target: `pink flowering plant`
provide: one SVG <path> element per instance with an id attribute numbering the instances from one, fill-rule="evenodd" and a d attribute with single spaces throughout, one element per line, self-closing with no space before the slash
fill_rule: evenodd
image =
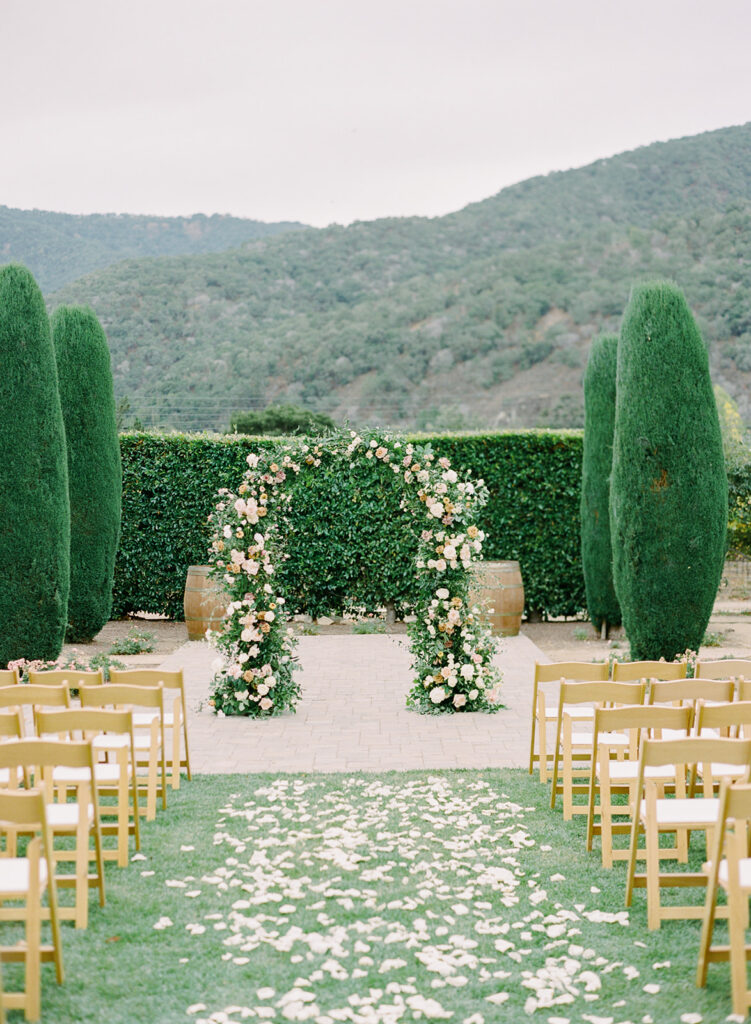
<path id="1" fill-rule="evenodd" d="M 211 702 L 216 713 L 268 717 L 294 707 L 301 693 L 295 678 L 294 638 L 288 629 L 277 571 L 282 563 L 286 515 L 293 497 L 295 482 L 325 463 L 366 459 L 382 467 L 382 472 L 397 475 L 402 485 L 401 507 L 416 536 L 415 569 L 416 620 L 410 627 L 415 683 L 407 698 L 408 706 L 429 713 L 496 710 L 500 674 L 492 664 L 497 645 L 477 607 L 470 607 L 468 595 L 472 563 L 480 556 L 484 536 L 472 519 L 488 496 L 484 484 L 461 479 L 445 458 L 436 459 L 429 445 L 419 446 L 385 435 L 353 431 L 312 442 L 302 441 L 247 456 L 248 468 L 236 493 L 222 489 L 212 518 L 213 534 L 210 553 L 214 574 L 227 590 L 228 603 L 223 630 L 210 636 L 222 656 L 215 665 Z"/>

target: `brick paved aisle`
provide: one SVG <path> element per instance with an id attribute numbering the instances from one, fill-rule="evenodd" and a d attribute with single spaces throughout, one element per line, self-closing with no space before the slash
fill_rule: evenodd
<path id="1" fill-rule="evenodd" d="M 196 772 L 213 773 L 436 769 L 517 766 L 527 764 L 531 685 L 534 660 L 550 661 L 525 635 L 504 639 L 496 662 L 503 672 L 502 700 L 507 708 L 493 715 L 475 713 L 424 717 L 405 708 L 405 696 L 411 686 L 409 647 L 405 636 L 381 635 L 301 636 L 298 649 L 302 697 L 296 712 L 261 721 L 244 718 L 217 718 L 208 707 L 211 664 L 217 653 L 203 643 L 187 643 L 161 663 L 165 669 L 183 666 L 187 682 L 192 766 Z"/>

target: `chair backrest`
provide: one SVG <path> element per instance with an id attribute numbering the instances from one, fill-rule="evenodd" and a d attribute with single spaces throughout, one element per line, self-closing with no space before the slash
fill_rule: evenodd
<path id="1" fill-rule="evenodd" d="M 594 732 L 614 732 L 633 729 L 642 730 L 652 733 L 665 729 L 678 731 L 685 730 L 687 735 L 691 725 L 692 713 L 691 707 L 672 707 L 641 705 L 628 705 L 614 708 L 598 707 L 595 712 Z"/>
<path id="2" fill-rule="evenodd" d="M 743 727 L 751 727 L 751 701 L 736 701 L 718 704 L 707 704 L 702 700 L 698 700 L 696 710 L 696 731 L 699 736 L 703 729 L 732 730 L 733 735 L 739 734 Z"/>
<path id="3" fill-rule="evenodd" d="M 609 663 L 571 662 L 557 662 L 550 664 L 535 663 L 535 683 L 557 682 L 563 679 L 570 681 L 606 681 L 609 677 Z"/>
<path id="4" fill-rule="evenodd" d="M 0 687 L 0 708 L 53 706 L 70 707 L 70 695 L 67 685 L 61 683 L 54 685 L 21 685 Z"/>
<path id="5" fill-rule="evenodd" d="M 91 742 L 85 741 L 75 741 L 41 738 L 23 738 L 12 744 L 0 744 L 0 768 L 20 767 L 26 769 L 40 769 L 45 767 L 61 765 L 66 767 L 85 768 L 93 769 L 93 758 Z M 39 784 L 35 775 L 35 786 Z"/>
<path id="6" fill-rule="evenodd" d="M 84 671 L 76 669 L 62 669 L 60 670 L 29 670 L 29 683 L 33 685 L 59 685 L 64 683 L 72 690 L 77 690 L 82 685 L 101 685 L 105 680 L 101 669 L 93 671 Z"/>
<path id="7" fill-rule="evenodd" d="M 664 680 L 673 680 L 686 678 L 687 666 L 685 662 L 669 662 L 650 660 L 630 662 L 622 662 L 614 661 L 613 666 L 612 677 L 614 681 L 630 681 L 639 679 Z"/>
<path id="8" fill-rule="evenodd" d="M 733 700 L 735 687 L 732 679 L 723 680 L 699 678 L 692 678 L 669 681 L 653 681 L 650 688 L 648 699 L 649 704 L 689 702 L 695 703 L 698 699 L 720 703 L 726 703 Z"/>
<path id="9" fill-rule="evenodd" d="M 110 683 L 102 687 L 81 687 L 79 694 L 82 707 L 152 707 L 164 710 L 164 692 L 161 684 L 151 686 Z"/>
<path id="10" fill-rule="evenodd" d="M 0 669 L 0 687 L 15 685 L 20 684 L 20 675 L 16 669 Z"/>
<path id="11" fill-rule="evenodd" d="M 109 684 L 125 684 L 151 687 L 161 684 L 164 690 L 178 689 L 184 692 L 184 677 L 182 668 L 174 670 L 152 669 L 120 669 L 110 668 L 110 675 Z"/>
<path id="12" fill-rule="evenodd" d="M 733 659 L 724 659 L 726 660 L 697 661 L 695 668 L 695 675 L 702 678 L 721 679 L 732 679 L 737 680 L 742 677 L 751 680 L 751 660 Z"/>
<path id="13" fill-rule="evenodd" d="M 39 789 L 25 790 L 14 790 L 0 789 L 0 830 L 13 830 L 18 828 L 42 831 L 46 831 L 46 819 L 44 795 Z"/>
<path id="14" fill-rule="evenodd" d="M 129 735 L 132 737 L 133 730 L 132 721 L 132 711 L 106 708 L 90 708 L 84 709 L 73 708 L 62 710 L 39 710 L 37 714 L 37 727 L 40 737 L 49 736 L 60 736 L 74 738 L 81 736 L 87 738 L 100 733 L 109 733 Z"/>
<path id="15" fill-rule="evenodd" d="M 612 705 L 629 704 L 643 704 L 647 684 L 643 681 L 622 683 L 608 680 L 600 682 L 571 682 L 566 679 L 562 679 L 559 695 L 559 713 L 565 704 L 594 703 L 603 703 Z"/>
<path id="16" fill-rule="evenodd" d="M 672 765 L 685 768 L 684 773 L 676 772 L 676 793 L 680 796 L 685 795 L 685 783 L 688 771 L 694 778 L 697 766 L 702 765 L 702 781 L 704 797 L 711 796 L 713 791 L 712 763 L 735 766 L 745 770 L 740 780 L 747 783 L 751 769 L 751 740 L 720 737 L 693 737 L 677 739 L 644 739 L 641 747 L 637 793 L 642 792 L 645 768 Z"/>

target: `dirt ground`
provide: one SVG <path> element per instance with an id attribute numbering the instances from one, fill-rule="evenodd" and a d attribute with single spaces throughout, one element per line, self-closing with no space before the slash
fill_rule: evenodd
<path id="1" fill-rule="evenodd" d="M 613 629 L 608 640 L 603 641 L 589 623 L 582 621 L 559 620 L 539 623 L 523 623 L 521 631 L 553 661 L 575 660 L 584 661 L 605 660 L 613 651 L 626 653 L 628 648 L 622 629 Z M 65 645 L 64 656 L 78 655 L 89 658 L 96 654 L 108 652 L 115 641 L 126 637 L 135 629 L 154 634 L 154 650 L 149 655 L 143 654 L 135 657 L 112 655 L 120 660 L 142 664 L 148 660 L 156 664 L 188 640 L 185 623 L 156 618 L 133 617 L 109 622 L 91 644 Z M 703 659 L 712 660 L 731 657 L 751 658 L 751 600 L 726 601 L 717 603 L 707 631 L 707 638 L 711 643 L 701 648 L 700 654 Z M 350 621 L 330 624 L 294 623 L 296 633 L 311 635 L 346 635 L 363 631 L 404 633 L 407 627 L 401 622 L 389 627 L 382 623 L 354 626 Z"/>

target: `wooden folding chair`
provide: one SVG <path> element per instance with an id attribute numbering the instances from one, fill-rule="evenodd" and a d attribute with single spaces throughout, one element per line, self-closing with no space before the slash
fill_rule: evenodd
<path id="1" fill-rule="evenodd" d="M 748 927 L 748 901 L 751 894 L 751 862 L 748 839 L 751 828 L 751 786 L 732 784 L 726 780 L 722 784 L 719 800 L 718 826 L 716 830 L 708 864 L 708 877 L 696 978 L 697 987 L 706 986 L 708 966 L 710 962 L 730 961 L 731 984 L 733 1013 L 745 1018 L 751 1006 L 751 990 L 748 985 L 747 961 L 751 956 L 751 945 L 747 944 L 745 934 Z M 719 915 L 728 919 L 729 945 L 712 945 L 715 920 Z M 727 906 L 722 913 L 718 913 L 717 897 L 720 888 L 727 894 Z"/>
<path id="2" fill-rule="evenodd" d="M 115 848 L 102 845 L 102 859 L 115 860 L 120 867 L 127 867 L 129 836 L 133 834 L 136 849 L 140 849 L 140 831 L 132 720 L 132 712 L 96 708 L 38 711 L 37 722 L 40 736 L 50 736 L 68 740 L 85 740 L 91 742 L 94 752 L 94 777 L 97 793 L 101 838 L 115 837 Z M 53 770 L 53 783 L 60 786 L 76 785 L 87 770 L 59 767 Z"/>
<path id="3" fill-rule="evenodd" d="M 153 820 L 156 815 L 157 794 L 161 796 L 163 810 L 167 805 L 167 790 L 164 729 L 164 692 L 161 686 L 142 686 L 111 683 L 105 686 L 82 687 L 79 694 L 82 707 L 107 707 L 130 710 L 133 715 L 133 735 L 137 789 L 145 795 L 145 807 L 138 803 L 139 813 L 145 814 L 147 820 Z M 137 713 L 141 713 L 143 725 L 137 729 L 135 724 Z"/>
<path id="4" fill-rule="evenodd" d="M 686 678 L 687 666 L 685 662 L 669 662 L 650 660 L 643 661 L 623 662 L 614 661 L 613 665 L 612 676 L 613 681 L 623 682 L 641 680 L 674 680 Z"/>
<path id="5" fill-rule="evenodd" d="M 185 684 L 182 668 L 175 670 L 151 669 L 135 669 L 125 670 L 112 668 L 110 672 L 110 683 L 114 684 L 119 683 L 143 686 L 153 686 L 161 684 L 165 692 L 165 710 L 163 720 L 165 732 L 171 732 L 171 784 L 173 789 L 179 789 L 181 769 L 185 769 L 189 782 L 192 778 L 190 762 Z M 141 712 L 134 712 L 134 724 L 136 728 L 146 724 L 147 715 Z"/>
<path id="6" fill-rule="evenodd" d="M 64 975 L 54 872 L 49 867 L 53 862 L 51 837 L 47 823 L 44 796 L 39 790 L 24 791 L 0 790 L 0 829 L 7 837 L 5 850 L 0 854 L 0 921 L 21 921 L 25 928 L 25 943 L 0 947 L 0 959 L 4 962 L 20 962 L 24 964 L 25 982 L 23 991 L 4 992 L 5 1008 L 23 1010 L 27 1020 L 36 1021 L 40 1018 L 41 995 L 41 962 L 54 961 L 58 983 L 63 983 Z M 46 944 L 42 943 L 42 921 L 45 916 L 42 899 L 46 890 L 52 941 Z M 22 857 L 17 854 L 16 838 L 19 832 L 32 834 Z"/>
<path id="7" fill-rule="evenodd" d="M 644 682 L 619 683 L 610 681 L 598 682 L 570 682 L 564 679 L 560 683 L 556 726 L 550 807 L 554 810 L 558 793 L 563 795 L 563 820 L 569 820 L 573 814 L 588 814 L 588 804 L 574 804 L 573 795 L 588 795 L 590 774 L 592 766 L 592 734 L 591 730 L 573 733 L 574 714 L 585 705 L 590 709 L 593 722 L 595 712 L 594 705 L 603 703 L 609 706 L 643 703 L 646 687 Z M 611 744 L 620 746 L 623 751 L 628 747 L 628 737 L 623 734 L 619 737 L 612 733 Z"/>
<path id="8" fill-rule="evenodd" d="M 73 920 L 76 928 L 86 928 L 88 921 L 88 887 L 98 888 L 100 906 L 105 906 L 104 876 L 97 790 L 92 784 L 94 776 L 94 756 L 91 742 L 27 738 L 12 744 L 0 744 L 0 768 L 10 772 L 14 767 L 33 779 L 34 785 L 42 790 L 47 806 L 47 821 L 52 835 L 54 865 L 72 865 L 73 872 L 56 872 L 55 877 L 58 893 L 61 888 L 74 888 L 74 905 L 68 906 L 58 900 L 58 916 L 60 920 Z M 55 768 L 72 770 L 77 781 L 59 785 L 54 782 Z M 74 849 L 54 847 L 54 839 L 58 837 L 74 837 Z M 95 871 L 89 874 L 89 863 L 93 860 Z M 93 837 L 94 847 L 90 852 L 90 841 Z"/>
<path id="9" fill-rule="evenodd" d="M 531 728 L 529 766 L 529 774 L 533 774 L 535 762 L 539 767 L 540 781 L 546 784 L 550 767 L 550 755 L 547 749 L 547 726 L 557 721 L 557 708 L 558 688 L 563 678 L 569 682 L 606 681 L 609 676 L 609 665 L 605 663 L 563 662 L 546 665 L 536 662 L 534 671 L 531 716 Z M 593 717 L 593 708 L 583 707 L 578 712 L 581 719 L 591 721 Z M 536 737 L 538 750 L 534 749 Z M 556 703 L 550 703 L 554 697 Z"/>
<path id="10" fill-rule="evenodd" d="M 626 906 L 631 906 L 634 887 L 647 888 L 648 929 L 658 929 L 662 920 L 698 918 L 704 911 L 695 904 L 661 905 L 660 889 L 664 887 L 693 887 L 706 885 L 706 875 L 700 872 L 660 872 L 660 860 L 687 860 L 678 842 L 674 847 L 661 847 L 659 840 L 662 834 L 686 835 L 692 831 L 704 831 L 709 835 L 718 826 L 719 800 L 713 796 L 712 763 L 717 762 L 745 767 L 745 781 L 751 769 L 751 740 L 703 737 L 691 737 L 687 739 L 643 739 L 639 762 L 639 772 L 631 810 L 632 822 L 626 890 Z M 674 766 L 676 779 L 676 796 L 672 799 L 658 797 L 658 784 L 648 779 L 647 768 Z M 687 795 L 687 776 L 696 764 L 702 764 L 703 784 L 701 797 Z M 636 868 L 639 835 L 643 832 L 645 836 L 646 872 L 637 875 Z"/>
<path id="11" fill-rule="evenodd" d="M 23 735 L 23 723 L 20 709 L 11 709 L 0 712 L 0 744 L 6 741 L 15 741 L 21 739 Z M 24 781 L 28 788 L 29 780 L 28 776 L 24 776 L 22 769 L 14 769 L 0 768 L 0 787 L 18 788 L 19 784 Z"/>
<path id="12" fill-rule="evenodd" d="M 628 848 L 615 848 L 612 837 L 617 834 L 629 834 L 631 829 L 629 808 L 632 802 L 639 771 L 638 755 L 642 740 L 646 737 L 659 738 L 663 729 L 688 736 L 692 720 L 692 709 L 642 705 L 611 708 L 597 707 L 595 714 L 591 759 L 593 766 L 590 778 L 586 848 L 591 852 L 595 833 L 601 836 L 601 857 L 603 867 L 610 868 L 615 860 L 626 860 L 630 854 Z M 628 757 L 613 760 L 614 748 L 610 736 L 625 733 L 629 735 Z M 648 770 L 648 778 L 670 784 L 675 773 L 656 768 Z M 625 794 L 628 798 L 626 805 L 613 803 L 614 794 Z M 620 753 L 621 746 L 614 749 Z M 596 799 L 599 793 L 599 805 Z"/>

